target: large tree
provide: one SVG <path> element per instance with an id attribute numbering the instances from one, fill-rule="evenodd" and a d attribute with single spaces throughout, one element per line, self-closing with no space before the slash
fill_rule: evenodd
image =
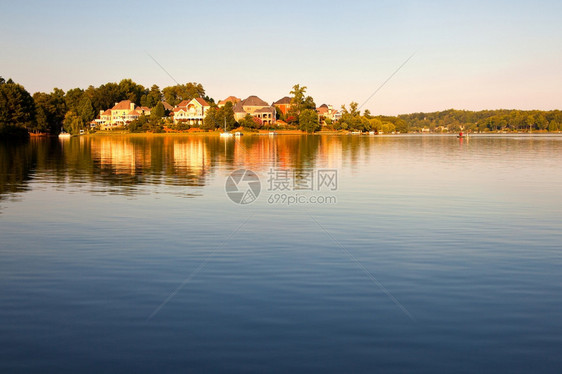
<path id="1" fill-rule="evenodd" d="M 102 85 L 96 89 L 94 86 L 90 86 L 86 89 L 85 93 L 90 99 L 96 113 L 99 113 L 100 110 L 105 110 L 110 108 L 114 106 L 118 102 L 125 99 L 121 92 L 118 84 L 110 82 Z"/>
<path id="2" fill-rule="evenodd" d="M 80 101 L 78 105 L 76 113 L 80 116 L 83 122 L 83 123 L 87 124 L 91 122 L 95 117 L 96 119 L 96 113 L 97 113 L 93 107 L 93 106 L 90 99 L 87 95 L 84 95 Z"/>
<path id="3" fill-rule="evenodd" d="M 300 114 L 299 129 L 308 133 L 312 133 L 320 130 L 321 126 L 319 120 L 318 115 L 316 111 L 311 109 L 304 109 Z"/>
<path id="4" fill-rule="evenodd" d="M 152 110 L 150 115 L 152 120 L 155 121 L 160 121 L 165 115 L 165 109 L 162 103 L 163 102 L 159 102 Z"/>
<path id="5" fill-rule="evenodd" d="M 67 108 L 64 91 L 60 89 L 56 88 L 49 94 L 41 92 L 37 92 L 33 96 L 36 112 L 36 125 L 31 131 L 48 133 L 53 134 L 57 134 L 60 132 Z"/>
<path id="6" fill-rule="evenodd" d="M 234 117 L 233 105 L 231 102 L 227 102 L 223 107 L 219 108 L 213 104 L 207 111 L 204 119 L 202 128 L 207 130 L 222 129 L 226 128 L 229 131 L 236 127 L 236 121 Z"/>
<path id="7" fill-rule="evenodd" d="M 300 84 L 295 84 L 290 92 L 291 96 L 291 106 L 287 114 L 287 118 L 289 122 L 293 122 L 300 123 L 300 115 L 302 111 L 307 110 L 316 110 L 316 105 L 313 98 L 310 96 L 306 96 L 307 86 L 300 86 Z"/>
<path id="8" fill-rule="evenodd" d="M 166 87 L 162 90 L 164 97 L 165 101 L 174 106 L 184 100 L 190 100 L 194 98 L 205 97 L 205 91 L 202 85 L 194 82 L 189 82 L 189 83 Z"/>
<path id="9" fill-rule="evenodd" d="M 149 92 L 143 86 L 138 84 L 134 82 L 130 79 L 124 79 L 120 81 L 119 85 L 120 96 L 121 100 L 129 100 L 137 105 L 141 105 L 141 100 L 142 96 L 147 94 Z"/>
<path id="10" fill-rule="evenodd" d="M 72 111 L 70 111 L 66 113 L 63 123 L 65 131 L 71 134 L 77 135 L 84 127 L 84 123 L 82 119 L 79 115 Z"/>
<path id="11" fill-rule="evenodd" d="M 67 110 L 71 110 L 76 112 L 78 111 L 78 107 L 81 100 L 85 94 L 84 90 L 80 88 L 74 88 L 69 90 L 68 90 L 65 95 L 65 101 Z"/>
<path id="12" fill-rule="evenodd" d="M 148 93 L 147 93 L 141 97 L 141 105 L 150 108 L 154 108 L 157 104 L 161 102 L 163 97 L 162 93 L 157 85 L 153 85 Z"/>
<path id="13" fill-rule="evenodd" d="M 10 78 L 7 82 L 0 78 L 0 132 L 2 132 L 1 128 L 16 127 L 20 127 L 31 131 L 35 126 L 35 119 L 36 117 L 35 104 L 32 97 L 29 93 L 23 86 L 14 82 Z"/>

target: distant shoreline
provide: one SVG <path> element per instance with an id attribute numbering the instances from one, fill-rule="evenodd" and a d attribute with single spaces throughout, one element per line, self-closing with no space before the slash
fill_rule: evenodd
<path id="1" fill-rule="evenodd" d="M 269 131 L 249 132 L 243 132 L 243 136 L 270 136 L 293 135 L 334 136 L 367 137 L 414 137 L 418 136 L 429 137 L 457 137 L 458 133 L 422 133 L 418 132 L 412 133 L 382 134 L 372 134 L 364 133 L 360 134 L 343 131 L 322 131 L 310 134 L 299 130 L 278 130 L 271 135 Z M 221 131 L 181 132 L 171 132 L 153 133 L 149 132 L 141 133 L 132 133 L 125 131 L 102 131 L 88 134 L 77 135 L 73 137 L 220 137 Z M 554 132 L 541 132 L 537 131 L 532 133 L 526 132 L 507 132 L 509 133 L 493 132 L 468 133 L 468 137 L 497 137 L 528 136 L 557 137 L 562 136 L 562 131 Z M 29 133 L 31 138 L 58 138 L 57 135 Z"/>

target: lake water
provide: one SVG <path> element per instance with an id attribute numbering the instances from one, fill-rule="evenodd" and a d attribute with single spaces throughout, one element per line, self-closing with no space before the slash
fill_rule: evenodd
<path id="1" fill-rule="evenodd" d="M 34 139 L 22 144 L 0 144 L 0 372 L 82 373 L 223 372 L 423 373 L 562 372 L 562 136 L 514 136 L 481 136 L 462 141 L 452 136 L 245 136 L 238 140 L 207 136 L 98 136 L 67 139 Z M 249 169 L 259 177 L 260 194 L 252 204 L 234 204 L 224 191 L 228 175 L 239 169 Z M 253 186 L 234 180 L 242 192 Z M 321 172 L 333 179 L 318 179 Z"/>

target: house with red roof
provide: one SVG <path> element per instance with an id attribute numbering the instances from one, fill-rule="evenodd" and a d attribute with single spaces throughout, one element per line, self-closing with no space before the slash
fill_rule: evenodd
<path id="1" fill-rule="evenodd" d="M 225 99 L 218 102 L 218 107 L 221 108 L 225 106 L 227 102 L 231 102 L 233 105 L 233 106 L 237 104 L 237 103 L 241 101 L 241 99 L 234 96 L 229 96 L 229 97 Z"/>
<path id="2" fill-rule="evenodd" d="M 211 106 L 207 101 L 201 98 L 195 98 L 191 100 L 185 100 L 179 103 L 173 110 L 173 118 L 174 124 L 182 123 L 186 123 L 192 126 L 200 126 L 203 122 L 206 113 Z"/>
<path id="3" fill-rule="evenodd" d="M 124 125 L 136 119 L 147 110 L 149 115 L 150 109 L 142 107 L 139 109 L 134 103 L 129 100 L 122 100 L 111 108 L 104 111 L 100 110 L 99 118 L 95 119 L 92 124 L 98 125 L 103 129 Z"/>
<path id="4" fill-rule="evenodd" d="M 99 126 L 103 129 L 126 125 L 131 122 L 137 119 L 142 115 L 149 116 L 151 112 L 150 108 L 143 106 L 137 106 L 129 100 L 122 100 L 111 108 L 106 110 L 101 110 L 98 118 L 91 122 L 91 126 Z M 174 110 L 168 103 L 163 102 L 164 106 L 167 110 Z"/>
<path id="5" fill-rule="evenodd" d="M 324 124 L 326 119 L 330 119 L 332 121 L 338 121 L 341 117 L 341 111 L 335 110 L 332 105 L 329 105 L 323 104 L 315 110 L 317 111 L 321 123 Z"/>
<path id="6" fill-rule="evenodd" d="M 292 106 L 290 97 L 287 96 L 271 104 L 273 105 L 271 106 L 278 107 L 283 114 L 286 115 Z"/>

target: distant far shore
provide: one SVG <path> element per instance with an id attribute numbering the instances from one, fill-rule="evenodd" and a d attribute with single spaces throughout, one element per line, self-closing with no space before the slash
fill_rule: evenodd
<path id="1" fill-rule="evenodd" d="M 336 135 L 365 136 L 367 135 L 381 137 L 406 136 L 450 136 L 448 137 L 458 136 L 458 133 L 446 132 L 423 132 L 393 133 L 387 134 L 381 133 L 355 132 L 340 130 L 330 130 L 320 131 L 312 134 L 298 130 L 260 130 L 258 131 L 241 131 L 240 133 L 244 136 L 294 135 Z M 170 136 L 175 137 L 199 137 L 203 136 L 212 137 L 219 137 L 222 131 L 203 131 L 163 132 L 155 133 L 151 132 L 133 133 L 123 130 L 109 130 L 83 134 L 78 136 L 99 137 L 115 136 L 138 137 L 166 137 Z M 478 137 L 491 136 L 562 136 L 562 131 L 552 132 L 547 131 L 519 132 L 505 132 L 500 131 L 496 132 L 473 132 L 465 133 L 465 135 Z M 59 136 L 43 133 L 30 133 L 30 138 L 56 138 Z"/>

